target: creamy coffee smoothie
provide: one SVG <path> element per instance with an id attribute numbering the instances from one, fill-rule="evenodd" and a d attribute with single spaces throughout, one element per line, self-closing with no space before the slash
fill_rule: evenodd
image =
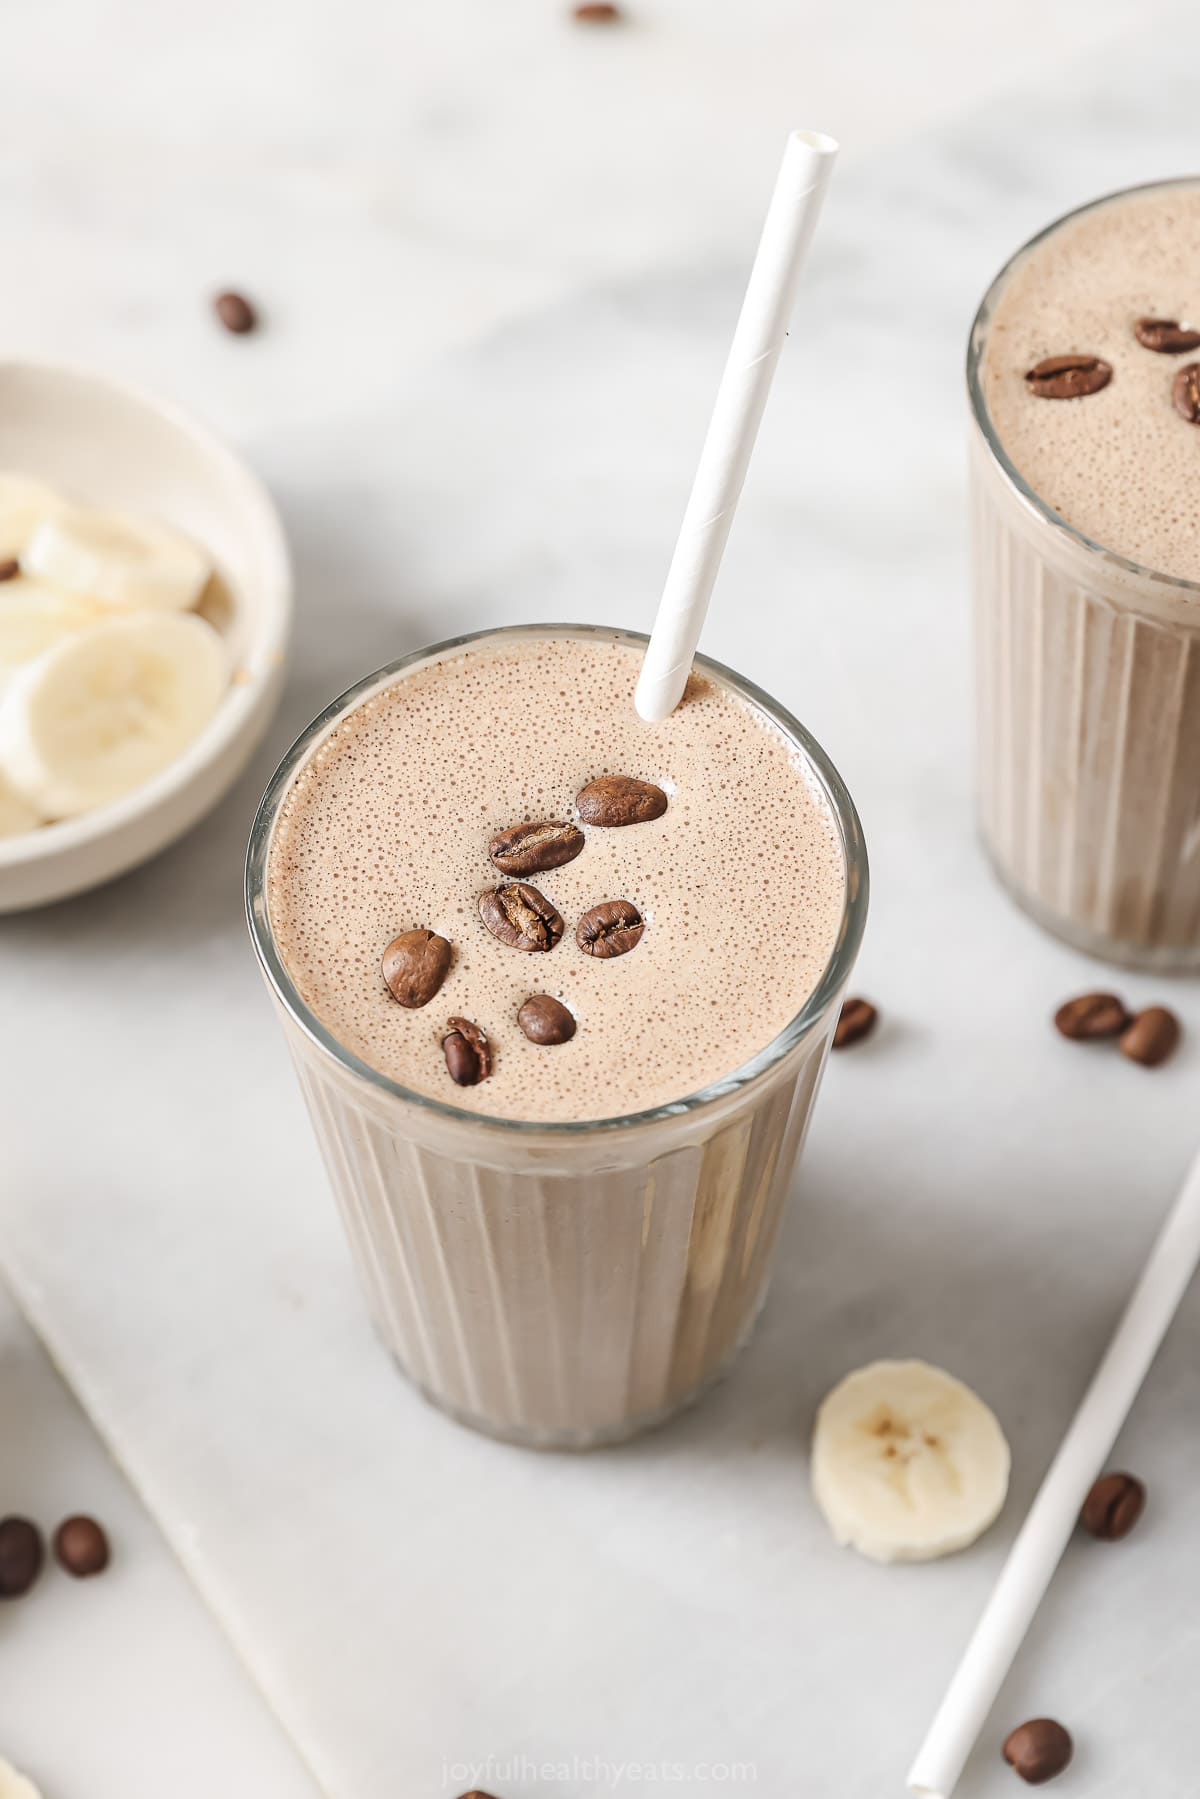
<path id="1" fill-rule="evenodd" d="M 678 710 L 661 725 L 643 723 L 632 702 L 643 646 L 619 633 L 555 627 L 494 633 L 431 653 L 360 689 L 301 741 L 266 798 L 251 856 L 251 916 L 379 1329 L 402 1365 L 429 1395 L 467 1421 L 532 1444 L 581 1444 L 623 1436 L 668 1414 L 714 1378 L 753 1324 L 784 1199 L 861 929 L 865 871 L 852 806 L 819 751 L 760 695 L 701 660 Z"/>
<path id="2" fill-rule="evenodd" d="M 975 427 L 972 450 L 974 573 L 976 590 L 981 814 L 984 837 L 1003 881 L 1039 920 L 1080 947 L 1121 960 L 1168 966 L 1200 963 L 1200 238 L 1200 184 L 1184 182 L 1139 189 L 1099 202 L 1054 226 L 1017 256 L 986 298 L 973 332 L 969 371 Z"/>
<path id="3" fill-rule="evenodd" d="M 680 709 L 662 725 L 645 725 L 632 706 L 639 655 L 618 642 L 563 639 L 473 646 L 416 670 L 348 714 L 298 777 L 280 812 L 268 869 L 269 909 L 281 954 L 303 999 L 339 1042 L 392 1080 L 434 1099 L 509 1120 L 590 1120 L 645 1111 L 682 1098 L 732 1072 L 773 1039 L 800 1009 L 829 962 L 845 903 L 844 859 L 831 809 L 808 767 L 779 731 L 711 678 L 694 676 Z M 433 930 L 450 946 L 450 965 L 438 992 L 419 1008 L 396 1003 L 380 971 L 388 942 L 414 929 Z M 479 897 L 523 885 L 540 893 L 564 920 L 560 939 L 545 951 L 514 946 L 484 924 Z M 661 815 L 629 824 L 581 823 L 577 796 L 590 782 L 617 776 L 658 790 Z M 586 953 L 576 942 L 576 924 L 592 907 L 626 900 L 643 921 L 639 939 L 617 956 Z M 459 1014 L 486 1032 L 493 1062 L 488 1078 L 466 1087 L 453 1083 L 442 1052 L 449 1018 Z M 569 1040 L 549 1045 L 529 1040 L 518 1022 L 521 1007 L 536 994 L 564 1005 L 575 1028 Z M 509 853 L 530 866 L 507 873 L 489 857 L 489 843 L 508 828 L 542 824 L 560 828 Z M 572 860 L 540 869 L 563 844 Z"/>

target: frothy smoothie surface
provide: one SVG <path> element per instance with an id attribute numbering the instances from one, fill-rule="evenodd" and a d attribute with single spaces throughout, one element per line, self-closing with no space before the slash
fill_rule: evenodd
<path id="1" fill-rule="evenodd" d="M 799 1010 L 827 966 L 840 925 L 847 879 L 832 812 L 805 759 L 763 715 L 713 679 L 693 677 L 681 707 L 659 726 L 640 721 L 632 703 L 641 652 L 608 638 L 497 639 L 416 668 L 348 713 L 299 771 L 278 818 L 268 862 L 268 912 L 281 955 L 302 998 L 344 1046 L 400 1084 L 466 1110 L 524 1120 L 583 1120 L 617 1116 L 677 1100 L 730 1073 L 768 1044 Z M 506 880 L 487 856 L 493 834 L 525 821 L 576 820 L 575 795 L 603 775 L 629 776 L 662 787 L 670 802 L 660 818 L 615 828 L 584 824 L 585 847 L 569 864 L 524 877 L 560 912 L 566 929 L 549 951 L 522 951 L 497 940 L 480 919 L 479 896 Z M 424 1008 L 407 1010 L 392 998 L 380 973 L 383 950 L 397 934 L 423 927 L 453 946 L 442 989 Z M 631 901 L 645 922 L 641 938 L 628 953 L 600 958 L 577 947 L 575 925 L 599 901 Z M 456 1014 L 483 1027 L 491 1047 L 493 1073 L 476 1086 L 454 1085 L 441 1045 Z M 527 1040 L 516 1020 L 522 1002 L 541 992 L 564 1002 L 578 1026 L 570 1041 L 543 1046 Z"/>
<path id="2" fill-rule="evenodd" d="M 1024 480 L 1067 522 L 1111 551 L 1167 575 L 1200 582 L 1200 426 L 1182 414 L 1173 391 L 1180 371 L 1200 361 L 1200 347 L 1165 353 L 1145 346 L 1134 332 L 1139 319 L 1200 328 L 1200 185 L 1151 189 L 1122 196 L 1069 220 L 1025 255 L 1003 287 L 989 329 L 982 371 L 983 394 L 999 439 Z M 1045 359 L 1075 353 L 1101 358 L 1113 371 L 1104 387 L 1076 398 L 1052 398 L 1034 390 L 1026 373 Z"/>

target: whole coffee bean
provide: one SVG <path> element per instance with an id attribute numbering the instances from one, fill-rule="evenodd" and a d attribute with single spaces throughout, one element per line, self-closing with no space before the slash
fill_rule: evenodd
<path id="1" fill-rule="evenodd" d="M 549 870 L 567 864 L 580 854 L 585 844 L 584 833 L 572 822 L 544 821 L 513 826 L 492 836 L 489 846 L 489 858 L 504 874 L 520 876 Z"/>
<path id="2" fill-rule="evenodd" d="M 1054 1778 L 1070 1764 L 1073 1752 L 1072 1739 L 1064 1727 L 1052 1718 L 1036 1718 L 1023 1723 L 1010 1733 L 1003 1746 L 1003 1757 L 1028 1784 L 1041 1784 Z"/>
<path id="3" fill-rule="evenodd" d="M 1167 1007 L 1151 1006 L 1140 1011 L 1131 1021 L 1121 1035 L 1119 1045 L 1121 1052 L 1130 1059 L 1148 1067 L 1158 1066 L 1172 1054 L 1180 1040 L 1181 1027 L 1177 1018 Z"/>
<path id="4" fill-rule="evenodd" d="M 1130 1022 L 1130 1016 L 1119 996 L 1104 992 L 1095 992 L 1078 996 L 1062 1004 L 1054 1014 L 1054 1024 L 1061 1034 L 1068 1039 L 1082 1041 L 1108 1038 L 1120 1035 Z"/>
<path id="5" fill-rule="evenodd" d="M 1200 331 L 1182 325 L 1176 320 L 1142 317 L 1135 321 L 1133 328 L 1136 339 L 1145 348 L 1160 353 L 1173 355 L 1183 353 L 1200 347 Z"/>
<path id="6" fill-rule="evenodd" d="M 490 1044 L 485 1032 L 475 1022 L 459 1017 L 448 1019 L 449 1033 L 443 1040 L 442 1048 L 447 1069 L 453 1081 L 460 1086 L 473 1086 L 487 1079 L 492 1070 L 492 1058 Z"/>
<path id="7" fill-rule="evenodd" d="M 573 9 L 573 16 L 577 21 L 585 23 L 613 23 L 620 20 L 621 14 L 619 7 L 608 0 L 581 0 Z"/>
<path id="8" fill-rule="evenodd" d="M 44 1547 L 41 1533 L 36 1524 L 25 1518 L 13 1515 L 0 1519 L 0 1599 L 21 1597 L 32 1587 L 43 1565 Z"/>
<path id="9" fill-rule="evenodd" d="M 1083 353 L 1046 357 L 1026 372 L 1025 380 L 1031 392 L 1046 399 L 1070 399 L 1090 395 L 1104 388 L 1111 380 L 1113 371 L 1110 364 L 1097 356 Z"/>
<path id="10" fill-rule="evenodd" d="M 650 821 L 659 817 L 667 810 L 668 798 L 664 791 L 653 784 L 625 776 L 603 776 L 595 779 L 585 785 L 576 796 L 576 805 L 580 818 L 589 825 L 606 828 L 617 828 Z"/>
<path id="11" fill-rule="evenodd" d="M 560 941 L 564 930 L 564 922 L 554 906 L 535 888 L 522 881 L 500 886 L 481 895 L 479 901 L 480 915 L 487 929 L 509 947 L 528 952 L 548 952 Z"/>
<path id="12" fill-rule="evenodd" d="M 20 564 L 17 558 L 0 559 L 0 583 L 6 582 L 17 577 L 20 572 Z"/>
<path id="13" fill-rule="evenodd" d="M 526 1038 L 535 1044 L 547 1046 L 565 1043 L 574 1036 L 577 1028 L 576 1020 L 568 1008 L 549 994 L 536 994 L 526 1000 L 518 1010 L 517 1021 Z"/>
<path id="14" fill-rule="evenodd" d="M 878 1018 L 877 1008 L 865 999 L 852 996 L 844 1002 L 834 1032 L 832 1046 L 835 1050 L 843 1049 L 866 1037 L 874 1028 Z"/>
<path id="15" fill-rule="evenodd" d="M 1190 424 L 1200 424 L 1200 363 L 1191 363 L 1179 369 L 1175 376 L 1172 387 L 1172 397 L 1176 411 Z"/>
<path id="16" fill-rule="evenodd" d="M 444 937 L 422 927 L 401 933 L 388 944 L 383 954 L 381 965 L 382 976 L 394 999 L 406 1009 L 418 1009 L 429 1003 L 443 984 L 451 959 L 451 945 Z"/>
<path id="17" fill-rule="evenodd" d="M 644 921 L 635 906 L 627 900 L 620 899 L 600 903 L 583 914 L 576 927 L 576 942 L 581 951 L 600 959 L 610 959 L 624 954 L 634 949 L 643 935 Z"/>
<path id="18" fill-rule="evenodd" d="M 251 302 L 243 295 L 234 291 L 224 291 L 215 297 L 213 303 L 214 312 L 225 329 L 232 334 L 243 335 L 252 332 L 258 324 L 257 314 Z"/>
<path id="19" fill-rule="evenodd" d="M 1081 1525 L 1094 1537 L 1103 1541 L 1116 1541 L 1126 1536 L 1135 1526 L 1144 1508 L 1146 1497 L 1146 1488 L 1138 1478 L 1126 1473 L 1118 1472 L 1102 1475 L 1096 1480 L 1085 1499 L 1080 1516 Z"/>
<path id="20" fill-rule="evenodd" d="M 56 1559 L 66 1572 L 77 1578 L 86 1578 L 99 1574 L 108 1566 L 110 1555 L 108 1539 L 101 1525 L 91 1517 L 84 1515 L 72 1515 L 59 1525 L 53 1537 L 53 1548 Z"/>

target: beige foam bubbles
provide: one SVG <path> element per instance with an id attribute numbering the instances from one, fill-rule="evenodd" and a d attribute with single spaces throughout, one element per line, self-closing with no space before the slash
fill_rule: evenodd
<path id="1" fill-rule="evenodd" d="M 632 705 L 640 654 L 629 646 L 606 640 L 497 638 L 414 670 L 346 716 L 301 771 L 281 810 L 267 868 L 270 918 L 284 960 L 301 995 L 336 1038 L 356 1055 L 407 1087 L 471 1110 L 519 1119 L 563 1120 L 608 1117 L 669 1103 L 733 1071 L 776 1037 L 812 992 L 832 953 L 844 906 L 845 864 L 831 810 L 798 751 L 756 709 L 713 680 L 693 677 L 683 704 L 661 725 L 644 724 Z M 586 847 L 572 864 L 531 877 L 567 922 L 563 941 L 548 954 L 516 952 L 491 938 L 478 917 L 478 894 L 501 879 L 486 857 L 491 833 L 519 821 L 572 817 L 574 796 L 587 780 L 608 772 L 655 781 L 671 794 L 667 813 L 652 823 L 613 830 L 585 827 Z M 439 995 L 421 1011 L 406 1011 L 391 1000 L 379 973 L 382 949 L 397 932 L 420 926 L 435 929 L 453 944 L 452 968 Z M 613 897 L 633 900 L 647 922 L 634 951 L 606 962 L 582 954 L 574 942 L 574 923 L 589 906 Z M 494 1074 L 477 1088 L 457 1088 L 447 1076 L 439 1044 L 455 1013 L 481 1023 L 495 1048 Z M 527 1042 L 515 1021 L 520 1004 L 539 990 L 563 999 L 579 1022 L 571 1043 L 543 1048 Z"/>
<path id="2" fill-rule="evenodd" d="M 1129 560 L 1180 579 L 1200 581 L 1200 431 L 1174 410 L 1170 389 L 1178 367 L 1200 359 L 1200 351 L 1171 356 L 1147 350 L 1134 339 L 1133 324 L 1141 316 L 1169 318 L 1200 328 L 1200 184 L 1128 193 L 1067 221 L 1025 256 L 1004 285 L 989 328 L 982 373 L 983 394 L 997 434 L 1011 461 L 1032 489 L 1078 531 Z M 1031 394 L 1024 380 L 1025 371 L 1046 356 L 1089 351 L 1111 363 L 1113 380 L 1094 396 L 1053 402 Z"/>

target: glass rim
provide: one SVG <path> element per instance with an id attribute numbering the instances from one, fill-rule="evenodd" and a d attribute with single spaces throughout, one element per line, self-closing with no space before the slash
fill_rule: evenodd
<path id="1" fill-rule="evenodd" d="M 869 896 L 869 866 L 858 812 L 841 776 L 820 745 L 792 715 L 756 685 L 715 660 L 698 654 L 694 663 L 763 713 L 804 755 L 829 806 L 843 854 L 846 879 L 842 917 L 826 966 L 800 1010 L 766 1046 L 730 1073 L 674 1101 L 637 1112 L 593 1119 L 546 1121 L 510 1118 L 466 1109 L 432 1097 L 391 1079 L 343 1045 L 298 994 L 279 951 L 268 915 L 266 876 L 273 826 L 281 804 L 301 766 L 338 719 L 410 669 L 490 639 L 527 636 L 594 637 L 643 647 L 648 640 L 645 634 L 606 626 L 536 623 L 476 630 L 414 651 L 360 679 L 329 703 L 293 742 L 271 775 L 251 827 L 245 866 L 245 902 L 249 930 L 260 967 L 277 1000 L 313 1043 L 350 1073 L 381 1092 L 446 1121 L 508 1130 L 521 1135 L 568 1136 L 600 1130 L 616 1131 L 690 1114 L 740 1090 L 780 1062 L 826 1011 L 851 970 L 862 939 Z"/>
<path id="2" fill-rule="evenodd" d="M 993 457 L 1016 491 L 1056 532 L 1093 555 L 1098 555 L 1137 580 L 1200 596 L 1200 583 L 1142 564 L 1109 548 L 1068 522 L 1026 481 L 1009 457 L 992 422 L 982 388 L 981 369 L 993 308 L 1014 269 L 1030 251 L 1071 221 L 1127 196 L 1174 188 L 1200 186 L 1200 174 L 1149 181 L 1113 191 L 1070 210 L 1049 223 L 1023 243 L 1003 265 L 986 290 L 975 315 L 968 338 L 966 376 L 972 417 Z"/>

